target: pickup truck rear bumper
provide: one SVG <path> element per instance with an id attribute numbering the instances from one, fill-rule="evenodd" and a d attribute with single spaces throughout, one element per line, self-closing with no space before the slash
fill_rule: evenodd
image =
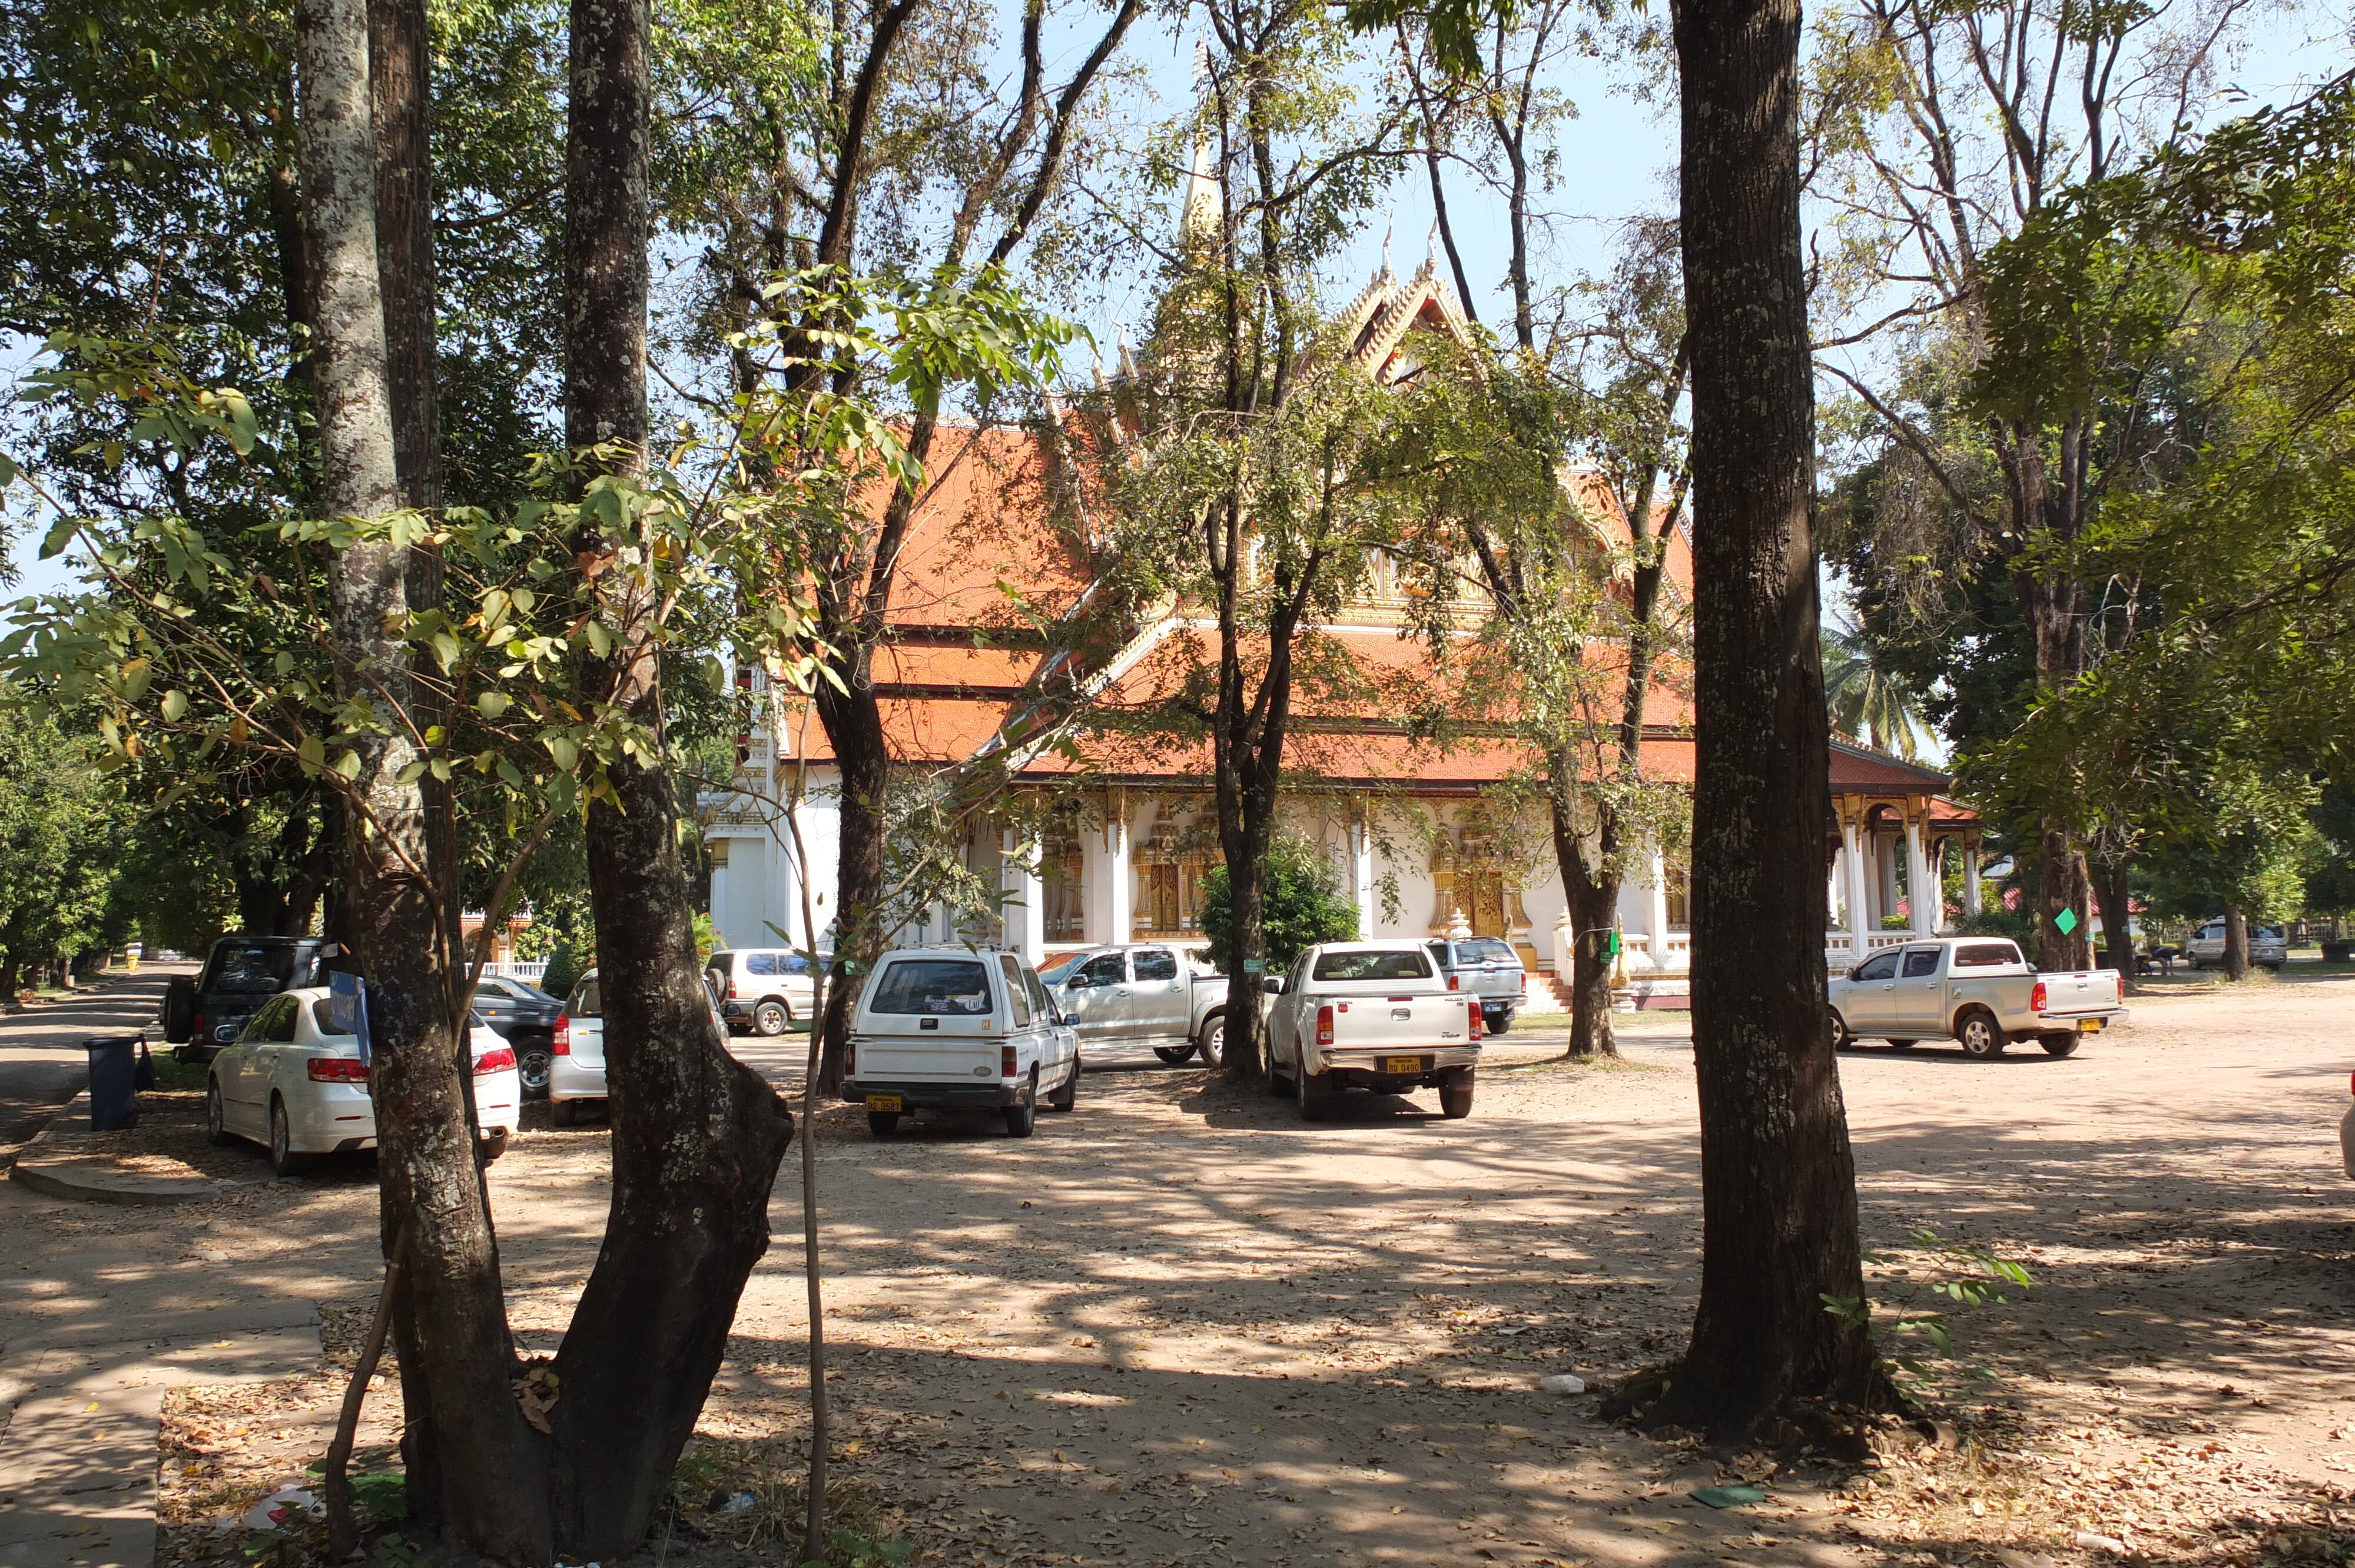
<path id="1" fill-rule="evenodd" d="M 863 1104 L 869 1096 L 898 1096 L 907 1108 L 939 1109 L 998 1107 L 1022 1105 L 1028 1090 L 1028 1080 L 1010 1083 L 1001 1080 L 964 1082 L 943 1081 L 891 1081 L 856 1079 L 844 1081 L 839 1093 L 843 1102 Z"/>
<path id="2" fill-rule="evenodd" d="M 1464 1071 L 1476 1067 L 1481 1049 L 1476 1045 L 1434 1050 L 1338 1048 L 1317 1052 L 1310 1056 L 1310 1071 L 1327 1075 L 1333 1086 L 1393 1088 L 1409 1086 L 1439 1086 Z M 1394 1074 L 1384 1070 L 1385 1059 L 1413 1055 L 1428 1065 L 1415 1074 Z"/>
<path id="3" fill-rule="evenodd" d="M 2097 1021 L 2101 1029 L 2115 1027 L 2126 1022 L 2130 1015 L 2130 1010 L 2121 1008 L 2062 1013 L 2050 1012 L 2036 1014 L 2026 1033 L 2060 1033 L 2079 1031 L 2082 1022 L 2089 1020 Z"/>

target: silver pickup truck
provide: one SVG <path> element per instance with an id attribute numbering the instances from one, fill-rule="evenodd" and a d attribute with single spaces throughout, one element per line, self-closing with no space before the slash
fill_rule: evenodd
<path id="1" fill-rule="evenodd" d="M 1087 1046 L 1148 1045 L 1163 1061 L 1176 1065 L 1200 1052 L 1207 1065 L 1217 1066 L 1223 1057 L 1224 1020 L 1231 980 L 1210 965 L 1205 947 L 1198 943 L 1150 943 L 1097 947 L 1065 954 L 1040 969 L 1040 978 L 1066 1010 L 1078 1017 L 1081 1040 Z"/>
<path id="2" fill-rule="evenodd" d="M 1393 1095 L 1425 1086 L 1438 1088 L 1444 1117 L 1456 1119 L 1470 1115 L 1483 1034 L 1480 999 L 1450 991 L 1427 951 L 1416 943 L 1350 943 L 1322 944 L 1305 950 L 1281 981 L 1268 978 L 1276 993 L 1267 1019 L 1266 1083 L 1271 1094 L 1291 1093 L 1305 1120 L 1321 1120 L 1336 1093 L 1354 1086 Z"/>
<path id="3" fill-rule="evenodd" d="M 1433 938 L 1425 944 L 1447 981 L 1449 990 L 1478 997 L 1483 1010 L 1485 1033 L 1493 1035 L 1505 1034 L 1526 999 L 1525 973 L 1519 956 L 1509 944 L 1497 938 Z"/>
<path id="4" fill-rule="evenodd" d="M 2121 979 L 2115 970 L 2037 973 L 2009 939 L 1985 938 L 1923 939 L 1884 949 L 1830 982 L 1830 1026 L 1835 1048 L 1846 1048 L 1859 1037 L 1879 1038 L 1898 1048 L 1911 1047 L 1924 1038 L 1953 1038 L 1973 1057 L 1993 1058 L 2013 1041 L 2035 1040 L 2052 1056 L 2069 1056 L 2082 1039 L 2126 1018 Z"/>

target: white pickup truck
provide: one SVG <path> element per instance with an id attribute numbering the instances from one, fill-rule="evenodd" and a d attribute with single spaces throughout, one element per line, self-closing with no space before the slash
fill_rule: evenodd
<path id="1" fill-rule="evenodd" d="M 2009 939 L 1985 938 L 1924 939 L 1876 952 L 1845 976 L 1830 980 L 1830 1026 L 1835 1048 L 1846 1048 L 1859 1037 L 1880 1038 L 1901 1049 L 1925 1038 L 1955 1038 L 1968 1055 L 1986 1059 L 1999 1055 L 2009 1042 L 2034 1039 L 2052 1056 L 2068 1056 L 2083 1038 L 2126 1017 L 2117 970 L 2037 973 Z"/>
<path id="2" fill-rule="evenodd" d="M 1350 942 L 1318 945 L 1302 953 L 1283 980 L 1268 980 L 1275 999 L 1268 1015 L 1267 1086 L 1273 1095 L 1291 1091 L 1305 1120 L 1321 1120 L 1336 1093 L 1356 1086 L 1391 1095 L 1425 1086 L 1438 1088 L 1444 1116 L 1457 1119 L 1470 1115 L 1483 1034 L 1481 999 L 1447 990 L 1447 981 L 1421 944 Z"/>
<path id="3" fill-rule="evenodd" d="M 900 949 L 886 953 L 859 995 L 851 1021 L 840 1093 L 844 1100 L 865 1105 L 871 1131 L 881 1138 L 893 1134 L 901 1117 L 921 1109 L 997 1108 L 1013 1138 L 1030 1137 L 1040 1100 L 1058 1112 L 1072 1110 L 1082 1069 L 1076 1030 L 1028 966 L 1014 954 L 958 948 Z"/>

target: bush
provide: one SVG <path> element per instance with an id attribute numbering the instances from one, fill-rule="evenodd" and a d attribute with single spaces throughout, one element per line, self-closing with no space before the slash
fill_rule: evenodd
<path id="1" fill-rule="evenodd" d="M 2009 938 L 2027 951 L 2033 948 L 2035 936 L 2034 923 L 2029 916 L 2000 907 L 1987 907 L 1974 915 L 1965 915 L 1952 922 L 1950 928 L 1953 935 Z"/>
<path id="2" fill-rule="evenodd" d="M 1295 834 L 1278 833 L 1269 851 L 1263 916 L 1266 964 L 1271 974 L 1288 969 L 1303 950 L 1320 943 L 1355 939 L 1359 932 L 1359 909 L 1341 882 L 1338 872 L 1313 842 Z M 1205 877 L 1201 924 L 1211 958 L 1221 972 L 1232 974 L 1239 960 L 1232 943 L 1231 887 L 1225 866 L 1212 868 Z"/>

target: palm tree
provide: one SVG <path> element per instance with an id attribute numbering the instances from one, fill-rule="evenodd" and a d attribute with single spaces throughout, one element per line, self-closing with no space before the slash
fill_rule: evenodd
<path id="1" fill-rule="evenodd" d="M 1912 761 L 1919 761 L 1929 727 L 1917 692 L 1876 662 L 1874 647 L 1860 631 L 1834 625 L 1823 631 L 1823 658 L 1827 702 L 1833 729 L 1843 736 Z"/>

